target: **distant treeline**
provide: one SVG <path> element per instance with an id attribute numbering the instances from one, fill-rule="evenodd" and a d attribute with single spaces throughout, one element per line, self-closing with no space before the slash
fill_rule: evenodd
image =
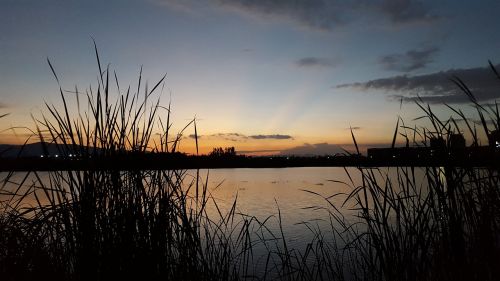
<path id="1" fill-rule="evenodd" d="M 420 159 L 410 158 L 370 158 L 360 155 L 314 156 L 307 157 L 297 156 L 263 156 L 255 157 L 251 156 L 222 154 L 217 156 L 213 154 L 196 156 L 179 153 L 158 153 L 136 154 L 131 153 L 112 156 L 100 156 L 85 158 L 74 157 L 70 158 L 59 157 L 43 158 L 39 157 L 11 158 L 0 158 L 0 171 L 28 171 L 32 170 L 45 171 L 70 170 L 167 170 L 233 168 L 273 168 L 296 167 L 344 167 L 348 166 L 355 167 L 402 167 L 406 166 L 425 167 L 453 166 L 458 167 L 498 167 L 500 164 L 498 152 L 487 155 L 481 154 L 485 157 L 462 158 L 446 157 L 424 158 Z"/>

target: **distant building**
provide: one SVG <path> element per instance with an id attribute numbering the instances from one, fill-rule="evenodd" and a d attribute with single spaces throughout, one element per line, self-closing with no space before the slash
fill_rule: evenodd
<path id="1" fill-rule="evenodd" d="M 439 136 L 440 137 L 431 137 L 430 140 L 430 152 L 429 156 L 432 158 L 442 158 L 445 154 L 446 147 L 446 143 L 443 137 Z"/>
<path id="2" fill-rule="evenodd" d="M 371 148 L 367 149 L 368 158 L 371 159 L 381 161 L 388 161 L 399 160 L 403 159 L 408 161 L 413 160 L 419 160 L 429 158 L 430 155 L 432 155 L 431 148 L 427 147 L 397 147 L 395 148 Z"/>
<path id="3" fill-rule="evenodd" d="M 465 163 L 468 161 L 478 162 L 479 161 L 492 161 L 500 155 L 500 130 L 494 130 L 488 136 L 489 142 L 489 146 L 479 146 L 467 147 L 465 139 L 462 134 L 450 134 L 446 140 L 442 137 L 436 137 L 430 138 L 430 146 L 418 147 L 375 148 L 367 149 L 368 159 L 375 161 L 389 162 L 396 163 L 402 161 L 405 163 L 410 163 L 413 161 L 420 163 L 432 162 L 438 160 L 452 161 L 456 163 Z"/>
<path id="4" fill-rule="evenodd" d="M 498 130 L 493 130 L 488 136 L 489 146 L 497 151 L 500 150 L 500 131 Z"/>
<path id="5" fill-rule="evenodd" d="M 441 137 L 433 137 L 431 138 L 430 139 L 430 147 L 432 148 L 441 149 L 439 148 L 444 148 L 446 147 L 446 143 L 444 139 Z"/>
<path id="6" fill-rule="evenodd" d="M 465 138 L 464 138 L 463 134 L 451 134 L 449 137 L 448 143 L 448 147 L 453 150 L 461 150 L 465 148 L 466 146 Z"/>

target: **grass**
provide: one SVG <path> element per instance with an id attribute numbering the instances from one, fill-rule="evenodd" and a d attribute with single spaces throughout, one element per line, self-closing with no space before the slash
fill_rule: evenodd
<path id="1" fill-rule="evenodd" d="M 144 279 L 207 280 L 494 280 L 499 276 L 500 252 L 500 207 L 499 170 L 492 167 L 475 168 L 435 167 L 423 168 L 402 167 L 387 169 L 357 169 L 355 173 L 346 169 L 350 182 L 335 182 L 351 187 L 350 194 L 322 195 L 309 190 L 304 190 L 324 200 L 329 229 L 325 230 L 310 222 L 303 222 L 315 238 L 304 242 L 304 250 L 293 249 L 286 241 L 279 204 L 275 203 L 279 215 L 260 220 L 250 215 L 237 213 L 237 200 L 224 212 L 210 193 L 208 178 L 202 180 L 198 173 L 191 178 L 186 171 L 149 170 L 145 171 L 58 171 L 41 174 L 33 171 L 22 174 L 7 173 L 2 183 L 0 199 L 0 276 L 5 280 L 101 280 L 139 278 Z M 191 121 L 177 134 L 171 133 L 170 103 L 166 108 L 161 105 L 158 93 L 162 90 L 165 76 L 150 89 L 138 78 L 137 87 L 121 90 L 116 73 L 102 67 L 96 47 L 96 55 L 99 72 L 96 88 L 81 92 L 60 91 L 62 107 L 46 104 L 47 114 L 34 119 L 40 141 L 60 144 L 60 156 L 76 152 L 83 157 L 99 157 L 151 151 L 174 152 L 178 150 L 183 131 L 192 125 L 196 133 L 196 120 Z M 393 140 L 399 136 L 416 145 L 425 145 L 430 138 L 447 137 L 467 129 L 473 146 L 479 145 L 484 138 L 500 128 L 500 115 L 497 105 L 481 105 L 458 77 L 452 81 L 469 97 L 476 111 L 482 131 L 459 109 L 448 106 L 454 117 L 441 121 L 427 104 L 417 102 L 432 128 L 407 127 L 399 117 Z M 357 215 L 354 219 L 344 216 L 345 208 L 353 208 Z M 345 197 L 344 207 L 331 202 L 340 195 Z M 75 95 L 76 107 L 68 101 L 69 95 Z M 49 61 L 55 79 L 59 83 L 55 69 Z M 264 249 L 264 255 L 256 255 L 257 249 Z M 209 208 L 216 210 L 215 215 L 208 212 Z M 494 66 L 491 71 L 500 78 Z M 155 138 L 155 131 L 162 132 Z M 273 231 L 271 225 L 279 228 Z"/>
<path id="2" fill-rule="evenodd" d="M 500 175 L 497 167 L 463 168 L 446 166 L 442 167 L 427 167 L 423 171 L 412 167 L 401 167 L 390 170 L 378 169 L 359 169 L 362 184 L 350 183 L 354 188 L 345 201 L 355 200 L 358 209 L 361 227 L 351 228 L 352 224 L 347 224 L 342 235 L 346 236 L 354 252 L 356 268 L 365 268 L 367 271 L 355 271 L 356 279 L 367 280 L 496 280 L 500 274 L 500 228 Z M 416 102 L 424 113 L 424 117 L 432 124 L 432 128 L 422 128 L 401 126 L 395 130 L 403 130 L 400 135 L 415 145 L 425 145 L 430 138 L 443 137 L 448 145 L 444 151 L 452 151 L 449 140 L 452 135 L 468 130 L 468 134 L 472 136 L 471 146 L 478 146 L 481 142 L 481 136 L 474 123 L 459 109 L 446 105 L 457 116 L 441 121 L 430 107 L 421 101 Z M 482 128 L 483 140 L 492 135 L 500 128 L 500 116 L 497 103 L 488 106 L 480 104 L 462 80 L 456 77 L 451 80 L 468 96 L 479 118 Z M 500 79 L 497 71 L 490 62 L 493 73 Z M 459 126 L 458 119 L 463 120 L 463 126 Z"/>
<path id="3" fill-rule="evenodd" d="M 8 280 L 43 280 L 50 279 L 73 280 L 106 280 L 131 277 L 151 279 L 164 278 L 182 280 L 197 279 L 201 276 L 203 280 L 233 280 L 239 276 L 232 262 L 237 256 L 233 251 L 245 241 L 244 233 L 236 238 L 229 235 L 232 225 L 227 216 L 232 217 L 235 213 L 221 214 L 219 219 L 206 217 L 206 206 L 210 201 L 206 183 L 197 178 L 187 183 L 186 171 L 153 171 L 59 171 L 41 174 L 35 171 L 29 172 L 19 181 L 15 182 L 13 173 L 8 174 L 3 182 L 0 223 L 0 275 Z M 59 144 L 59 155 L 64 156 L 77 152 L 82 158 L 95 158 L 132 153 L 144 153 L 150 150 L 166 152 L 176 152 L 183 131 L 171 137 L 170 107 L 161 107 L 158 99 L 150 100 L 162 86 L 165 76 L 149 90 L 147 84 L 142 88 L 142 78 L 140 74 L 135 93 L 130 87 L 122 94 L 115 74 L 117 98 L 111 102 L 112 88 L 109 68 L 103 71 L 96 48 L 99 75 L 96 89 L 89 89 L 86 93 L 74 92 L 77 108 L 73 109 L 67 101 L 69 93 L 60 89 L 62 110 L 46 103 L 48 114 L 34 120 L 40 141 Z M 153 139 L 153 130 L 158 128 L 163 132 L 156 143 Z M 160 119 L 159 110 L 167 110 L 166 122 Z M 53 66 L 48 62 L 58 83 L 60 83 Z M 13 190 L 6 187 L 14 184 L 20 188 Z M 31 204 L 26 203 L 28 197 L 32 200 Z"/>

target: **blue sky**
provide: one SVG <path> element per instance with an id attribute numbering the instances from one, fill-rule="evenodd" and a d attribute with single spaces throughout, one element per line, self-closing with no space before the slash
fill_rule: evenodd
<path id="1" fill-rule="evenodd" d="M 205 151 L 218 144 L 232 145 L 241 150 L 284 150 L 308 144 L 345 144 L 350 142 L 349 126 L 358 127 L 356 134 L 363 144 L 389 143 L 399 113 L 409 120 L 421 115 L 410 101 L 400 110 L 400 95 L 409 101 L 417 94 L 426 97 L 445 117 L 451 113 L 442 110 L 440 103 L 447 102 L 466 107 L 464 101 L 450 85 L 448 78 L 456 73 L 473 83 L 480 99 L 486 102 L 500 94 L 496 80 L 488 76 L 488 59 L 495 64 L 500 62 L 500 34 L 497 29 L 500 24 L 500 1 L 463 1 L 359 0 L 354 1 L 204 0 L 45 1 L 18 1 L 2 0 L 0 16 L 0 111 L 12 113 L 1 120 L 0 129 L 33 124 L 30 114 L 39 114 L 44 102 L 59 104 L 58 86 L 45 59 L 49 57 L 55 68 L 64 89 L 87 88 L 95 83 L 98 72 L 91 37 L 95 38 L 103 62 L 116 71 L 122 85 L 135 85 L 140 67 L 144 68 L 143 75 L 152 85 L 167 72 L 164 103 L 168 103 L 171 94 L 175 127 L 179 128 L 195 115 L 199 118 L 199 131 L 206 139 L 200 143 Z M 0 142 L 20 142 L 24 136 L 19 129 L 17 138 L 9 129 L 2 133 Z M 239 139 L 226 137 L 236 133 L 245 136 Z M 248 137 L 257 135 L 270 136 L 259 139 Z M 287 135 L 291 138 L 274 138 L 275 135 Z"/>

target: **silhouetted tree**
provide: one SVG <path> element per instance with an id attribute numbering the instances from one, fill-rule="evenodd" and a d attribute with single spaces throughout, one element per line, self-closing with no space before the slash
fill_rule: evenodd
<path id="1" fill-rule="evenodd" d="M 209 155 L 209 156 L 214 157 L 232 157 L 236 156 L 236 152 L 234 147 L 228 147 L 224 148 L 220 147 L 215 147 L 217 148 L 213 148 L 212 152 Z"/>

